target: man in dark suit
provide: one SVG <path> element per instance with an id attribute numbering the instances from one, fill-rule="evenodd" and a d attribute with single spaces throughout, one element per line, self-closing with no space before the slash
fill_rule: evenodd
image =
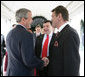
<path id="1" fill-rule="evenodd" d="M 45 21 L 43 25 L 44 34 L 42 35 L 37 37 L 37 39 L 36 39 L 36 44 L 35 44 L 35 52 L 38 58 L 43 58 L 43 55 L 44 57 L 48 57 L 49 58 L 49 63 L 47 67 L 44 67 L 42 70 L 37 70 L 38 71 L 38 74 L 39 76 L 48 76 L 48 68 L 49 68 L 49 64 L 50 64 L 50 56 L 49 55 L 50 55 L 51 50 L 49 49 L 52 45 L 53 42 L 52 42 L 55 39 L 55 34 L 53 33 L 52 22 L 50 20 Z M 48 42 L 46 42 L 48 36 Z M 46 46 L 45 43 L 46 43 Z M 48 47 L 46 48 L 46 47 Z M 46 51 L 44 52 L 44 51 Z M 48 43 L 48 44 L 47 44 Z M 47 50 L 46 50 L 47 49 Z M 45 53 L 46 52 L 46 53 Z M 45 55 L 46 54 L 46 55 Z"/>
<path id="2" fill-rule="evenodd" d="M 27 28 L 32 22 L 32 14 L 30 10 L 24 8 L 17 10 L 16 15 L 16 20 L 18 24 L 19 25 L 15 25 L 17 26 L 9 32 L 6 39 L 6 43 L 8 54 L 8 61 L 7 72 L 7 76 L 34 76 L 34 68 L 38 68 L 39 69 L 44 68 L 42 67 L 47 65 L 45 64 L 49 64 L 45 62 L 48 60 L 48 59 L 44 57 L 42 60 L 38 59 L 35 55 L 34 53 L 33 42 L 33 37 L 31 33 L 29 32 L 27 32 Z"/>
<path id="3" fill-rule="evenodd" d="M 77 30 L 75 30 L 71 27 L 70 26 L 67 22 L 69 18 L 69 16 L 68 12 L 66 8 L 62 6 L 60 6 L 56 7 L 56 8 L 52 10 L 52 25 L 53 27 L 58 29 L 59 32 L 56 34 L 56 37 L 53 44 L 54 46 L 51 47 L 52 51 L 52 52 L 49 53 L 51 54 L 50 57 L 51 55 L 49 66 L 50 67 L 48 71 L 50 77 L 51 76 L 78 76 L 79 74 L 80 62 L 79 47 L 80 42 L 79 37 L 76 31 Z"/>

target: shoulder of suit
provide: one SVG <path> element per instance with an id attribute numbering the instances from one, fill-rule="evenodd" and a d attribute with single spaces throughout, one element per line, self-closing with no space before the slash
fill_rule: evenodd
<path id="1" fill-rule="evenodd" d="M 41 35 L 36 38 L 39 39 L 40 39 L 44 37 L 44 34 L 41 34 Z"/>
<path id="2" fill-rule="evenodd" d="M 69 32 L 72 34 L 77 34 L 77 33 L 76 29 L 75 29 L 71 27 L 70 26 Z"/>
<path id="3" fill-rule="evenodd" d="M 66 35 L 70 36 L 74 36 L 77 35 L 78 37 L 78 34 L 76 30 L 69 25 L 68 26 L 68 27 L 66 31 Z"/>
<path id="4" fill-rule="evenodd" d="M 57 33 L 53 33 L 54 37 L 56 34 Z"/>

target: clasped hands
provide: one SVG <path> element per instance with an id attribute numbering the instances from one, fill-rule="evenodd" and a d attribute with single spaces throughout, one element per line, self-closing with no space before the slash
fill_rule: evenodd
<path id="1" fill-rule="evenodd" d="M 44 67 L 46 67 L 49 63 L 49 59 L 47 57 L 43 57 L 42 59 L 44 62 Z"/>

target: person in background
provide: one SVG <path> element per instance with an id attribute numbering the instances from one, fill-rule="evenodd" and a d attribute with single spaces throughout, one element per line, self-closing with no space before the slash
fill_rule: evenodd
<path id="1" fill-rule="evenodd" d="M 37 25 L 35 29 L 35 31 L 36 29 L 35 34 L 37 38 L 40 34 L 41 36 L 41 26 L 39 25 Z"/>
<path id="2" fill-rule="evenodd" d="M 44 34 L 40 36 L 37 37 L 35 47 L 35 52 L 37 57 L 39 58 L 48 57 L 49 59 L 49 60 L 51 63 L 50 59 L 51 55 L 50 52 L 52 52 L 52 48 L 53 44 L 52 46 L 53 41 L 52 43 L 53 39 L 54 41 L 55 35 L 53 32 L 52 23 L 50 20 L 46 20 L 43 24 L 43 26 Z M 51 68 L 49 66 L 50 62 L 46 68 L 45 66 L 42 70 L 37 70 L 37 75 L 42 76 L 48 76 L 48 68 Z"/>
<path id="3" fill-rule="evenodd" d="M 6 76 L 7 69 L 8 61 L 8 55 L 7 50 L 5 56 L 4 54 L 3 65 L 3 76 Z"/>
<path id="4" fill-rule="evenodd" d="M 12 27 L 15 28 L 16 26 L 16 24 L 13 24 Z"/>
<path id="5" fill-rule="evenodd" d="M 41 34 L 45 34 L 43 28 L 41 30 Z"/>
<path id="6" fill-rule="evenodd" d="M 69 14 L 67 9 L 63 6 L 58 6 L 52 10 L 52 25 L 53 27 L 58 29 L 58 31 L 56 35 L 56 37 L 53 44 L 54 44 L 52 52 L 50 53 L 51 55 L 50 63 L 49 66 L 53 66 L 47 71 L 49 72 L 49 76 L 79 76 L 80 62 L 79 48 L 80 42 L 79 36 L 76 30 L 71 27 L 68 22 L 69 20 Z"/>
<path id="7" fill-rule="evenodd" d="M 6 52 L 5 48 L 6 46 L 4 36 L 5 35 L 1 34 L 1 73 L 3 76 L 3 59 Z"/>
<path id="8" fill-rule="evenodd" d="M 16 22 L 18 23 L 15 28 L 10 31 L 7 36 L 6 41 L 6 47 L 8 54 L 8 58 L 7 73 L 6 72 L 7 76 L 34 76 L 34 68 L 41 69 L 45 66 L 47 66 L 49 62 L 48 58 L 45 57 L 41 59 L 37 58 L 35 55 L 33 44 L 33 35 L 29 32 L 27 31 L 27 27 L 30 26 L 31 22 L 32 24 L 32 12 L 30 10 L 23 8 L 20 9 L 16 11 L 16 16 L 15 14 L 16 18 Z"/>

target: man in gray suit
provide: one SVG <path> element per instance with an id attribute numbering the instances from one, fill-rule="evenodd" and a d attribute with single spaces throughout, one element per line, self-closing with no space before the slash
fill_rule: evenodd
<path id="1" fill-rule="evenodd" d="M 16 27 L 8 33 L 6 40 L 7 49 L 8 53 L 8 61 L 7 72 L 7 76 L 34 76 L 34 68 L 36 68 L 40 69 L 47 65 L 49 62 L 49 60 L 45 57 L 41 60 L 36 57 L 34 53 L 33 41 L 33 37 L 31 33 L 29 32 L 27 32 L 27 28 L 32 22 L 32 14 L 30 10 L 23 8 L 18 10 L 17 9 L 16 16 L 16 23 L 17 21 L 18 25 L 16 25 Z"/>

